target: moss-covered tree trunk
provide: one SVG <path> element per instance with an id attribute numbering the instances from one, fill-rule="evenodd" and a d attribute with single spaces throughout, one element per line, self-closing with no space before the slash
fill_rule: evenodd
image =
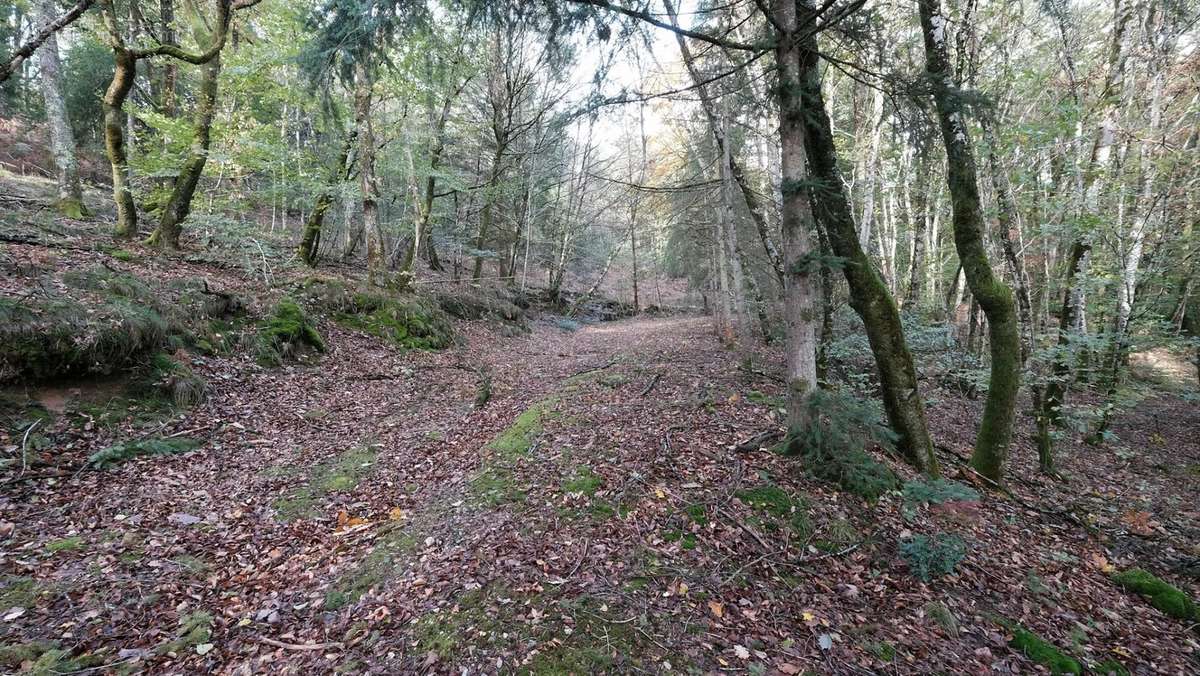
<path id="1" fill-rule="evenodd" d="M 946 45 L 947 20 L 941 13 L 940 0 L 917 0 L 924 42 L 926 69 L 938 116 L 947 156 L 947 178 L 952 204 L 952 222 L 955 245 L 968 286 L 987 317 L 990 344 L 991 368 L 987 398 L 971 461 L 973 469 L 992 481 L 1001 482 L 1013 430 L 1015 409 L 1020 382 L 1020 335 L 1012 292 L 991 268 L 984 241 L 984 221 L 976 174 L 975 159 L 965 118 L 965 104 L 955 83 Z"/>
<path id="2" fill-rule="evenodd" d="M 212 123 L 215 115 L 221 62 L 219 54 L 202 66 L 202 75 L 196 100 L 196 112 L 192 139 L 188 155 L 176 179 L 170 196 L 162 212 L 160 223 L 147 241 L 148 245 L 170 250 L 178 249 L 183 222 L 189 214 L 192 201 L 209 155 Z"/>
<path id="3" fill-rule="evenodd" d="M 349 158 L 357 136 L 356 132 L 353 130 L 348 133 L 339 153 L 337 162 L 329 180 L 318 194 L 311 212 L 304 225 L 301 241 L 297 252 L 300 259 L 310 267 L 315 267 L 320 247 L 320 241 L 325 217 L 335 198 L 335 187 L 348 178 L 349 168 Z"/>
<path id="4" fill-rule="evenodd" d="M 938 472 L 912 358 L 905 340 L 897 306 L 887 286 L 864 251 L 838 165 L 835 144 L 823 94 L 816 38 L 810 35 L 802 41 L 801 87 L 804 109 L 803 119 L 807 136 L 807 156 L 813 177 L 813 206 L 834 254 L 844 260 L 843 272 L 850 290 L 850 304 L 863 321 L 880 377 L 883 401 L 890 425 L 899 436 L 898 448 L 910 463 L 933 474 Z M 811 21 L 816 10 L 813 3 L 805 1 L 803 5 L 802 24 Z"/>
<path id="5" fill-rule="evenodd" d="M 136 63 L 132 53 L 125 49 L 114 47 L 115 66 L 113 77 L 102 99 L 104 123 L 105 146 L 111 169 L 113 196 L 117 211 L 114 236 L 119 239 L 130 239 L 137 235 L 137 220 L 136 207 L 129 181 L 129 169 L 124 135 L 125 115 L 123 105 L 133 85 Z"/>

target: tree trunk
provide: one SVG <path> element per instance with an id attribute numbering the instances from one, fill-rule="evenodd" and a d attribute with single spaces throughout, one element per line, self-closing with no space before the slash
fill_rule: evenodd
<path id="1" fill-rule="evenodd" d="M 197 95 L 195 124 L 189 154 L 176 179 L 169 199 L 163 211 L 159 225 L 146 244 L 170 250 L 178 249 L 183 222 L 190 213 L 191 203 L 208 158 L 211 139 L 211 129 L 216 110 L 219 77 L 221 69 L 221 60 L 219 54 L 202 66 L 202 77 Z"/>
<path id="2" fill-rule="evenodd" d="M 384 244 L 379 219 L 378 196 L 379 192 L 375 169 L 376 148 L 370 116 L 373 93 L 373 78 L 366 64 L 360 61 L 354 67 L 354 91 L 355 121 L 359 148 L 358 152 L 362 213 L 362 230 L 367 240 L 367 258 L 369 284 L 375 284 L 381 271 L 384 254 Z"/>
<path id="3" fill-rule="evenodd" d="M 113 186 L 113 195 L 117 213 L 114 235 L 118 239 L 131 239 L 137 235 L 137 218 L 136 207 L 129 181 L 129 169 L 124 136 L 125 114 L 123 105 L 132 87 L 136 69 L 136 61 L 131 53 L 123 48 L 114 48 L 115 67 L 112 80 L 102 99 L 106 151 L 110 162 Z"/>
<path id="4" fill-rule="evenodd" d="M 325 215 L 334 202 L 335 186 L 348 178 L 351 152 L 357 136 L 356 130 L 352 130 L 348 134 L 342 146 L 334 169 L 328 182 L 318 195 L 312 211 L 304 225 L 301 242 L 298 248 L 298 256 L 310 267 L 316 267 Z"/>
<path id="5" fill-rule="evenodd" d="M 952 201 L 952 222 L 955 245 L 969 288 L 987 317 L 991 356 L 991 369 L 987 398 L 971 461 L 973 468 L 992 481 L 1002 482 L 1005 462 L 1012 437 L 1016 402 L 1020 383 L 1020 337 L 1012 293 L 1006 284 L 994 274 L 988 259 L 984 241 L 984 222 L 977 181 L 974 156 L 965 119 L 962 97 L 954 83 L 945 40 L 948 23 L 941 13 L 940 0 L 918 0 L 925 51 L 926 64 L 947 156 L 947 179 Z"/>
<path id="6" fill-rule="evenodd" d="M 60 213 L 70 218 L 79 219 L 87 215 L 82 196 L 75 142 L 62 93 L 60 75 L 61 65 L 57 37 L 51 33 L 40 48 L 39 58 L 41 85 L 51 142 L 51 149 L 55 164 L 58 196 L 57 207 Z M 55 13 L 56 3 L 52 0 L 38 0 L 37 8 L 40 22 L 44 25 L 50 25 L 57 17 Z"/>
<path id="7" fill-rule="evenodd" d="M 898 309 L 887 287 L 863 250 L 838 165 L 831 124 L 823 96 L 816 38 L 810 37 L 800 43 L 804 52 L 801 63 L 802 93 L 804 100 L 803 120 L 808 135 L 807 155 L 815 181 L 814 206 L 834 254 L 844 259 L 843 272 L 850 289 L 850 304 L 863 321 L 880 377 L 884 407 L 890 424 L 899 436 L 898 448 L 910 464 L 937 475 L 938 467 L 930 439 L 914 366 L 904 337 Z M 813 17 L 815 9 L 811 2 L 804 2 L 805 26 Z"/>
<path id="8" fill-rule="evenodd" d="M 776 93 L 780 121 L 783 263 L 786 284 L 784 304 L 787 329 L 786 370 L 788 422 L 790 429 L 803 428 L 809 423 L 807 398 L 817 388 L 815 327 L 817 319 L 813 292 L 812 273 L 817 266 L 811 265 L 812 248 L 809 233 L 813 226 L 813 214 L 806 183 L 809 174 L 806 164 L 805 109 L 801 94 L 801 51 L 797 42 L 797 32 L 808 27 L 797 27 L 797 3 L 775 2 L 774 17 L 782 35 L 777 36 L 775 52 L 779 81 Z"/>

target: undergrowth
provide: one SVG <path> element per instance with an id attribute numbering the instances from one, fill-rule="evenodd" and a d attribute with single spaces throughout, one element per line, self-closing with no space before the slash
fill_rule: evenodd
<path id="1" fill-rule="evenodd" d="M 816 390 L 806 400 L 807 425 L 791 430 L 786 448 L 788 454 L 799 456 L 805 468 L 819 479 L 838 485 L 844 490 L 868 500 L 873 500 L 898 487 L 898 479 L 892 471 L 864 449 L 872 445 L 890 449 L 896 438 L 895 434 L 881 422 L 878 412 L 866 402 L 839 392 Z"/>
<path id="2" fill-rule="evenodd" d="M 179 437 L 170 439 L 151 438 L 121 443 L 107 447 L 91 455 L 87 462 L 88 466 L 94 469 L 105 469 L 138 457 L 171 455 L 184 453 L 193 450 L 201 445 L 200 441 L 184 437 Z"/>

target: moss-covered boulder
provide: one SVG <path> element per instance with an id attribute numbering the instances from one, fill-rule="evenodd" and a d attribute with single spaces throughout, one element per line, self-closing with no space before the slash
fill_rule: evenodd
<path id="1" fill-rule="evenodd" d="M 278 302 L 269 316 L 260 323 L 256 334 L 257 350 L 257 357 L 260 363 L 270 366 L 278 366 L 289 360 L 302 356 L 309 351 L 325 353 L 326 346 L 323 338 L 303 308 L 293 298 L 285 297 Z"/>
<path id="2" fill-rule="evenodd" d="M 312 306 L 331 313 L 338 322 L 351 328 L 385 339 L 399 347 L 407 349 L 442 349 L 452 346 L 455 334 L 449 316 L 431 299 L 416 293 L 396 293 L 373 290 L 361 290 L 336 279 L 321 277 L 310 277 L 302 283 L 300 293 Z"/>

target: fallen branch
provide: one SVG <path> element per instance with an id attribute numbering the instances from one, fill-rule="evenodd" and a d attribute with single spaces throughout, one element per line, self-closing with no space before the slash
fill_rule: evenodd
<path id="1" fill-rule="evenodd" d="M 572 374 L 570 377 L 575 377 L 589 373 L 606 369 L 614 365 L 618 362 L 618 358 L 614 358 L 602 365 L 593 367 L 589 367 Z"/>
<path id="2" fill-rule="evenodd" d="M 644 397 L 655 387 L 663 375 L 661 371 L 653 377 L 649 383 L 641 392 L 639 396 Z"/>
<path id="3" fill-rule="evenodd" d="M 338 649 L 344 649 L 344 644 L 340 642 L 335 642 L 312 644 L 303 644 L 289 643 L 265 637 L 259 637 L 259 641 L 265 644 L 284 649 L 308 651 L 315 650 Z"/>
<path id="4" fill-rule="evenodd" d="M 733 449 L 737 452 L 746 453 L 759 450 L 761 447 L 784 437 L 784 431 L 781 429 L 774 429 L 761 432 L 735 445 Z"/>

